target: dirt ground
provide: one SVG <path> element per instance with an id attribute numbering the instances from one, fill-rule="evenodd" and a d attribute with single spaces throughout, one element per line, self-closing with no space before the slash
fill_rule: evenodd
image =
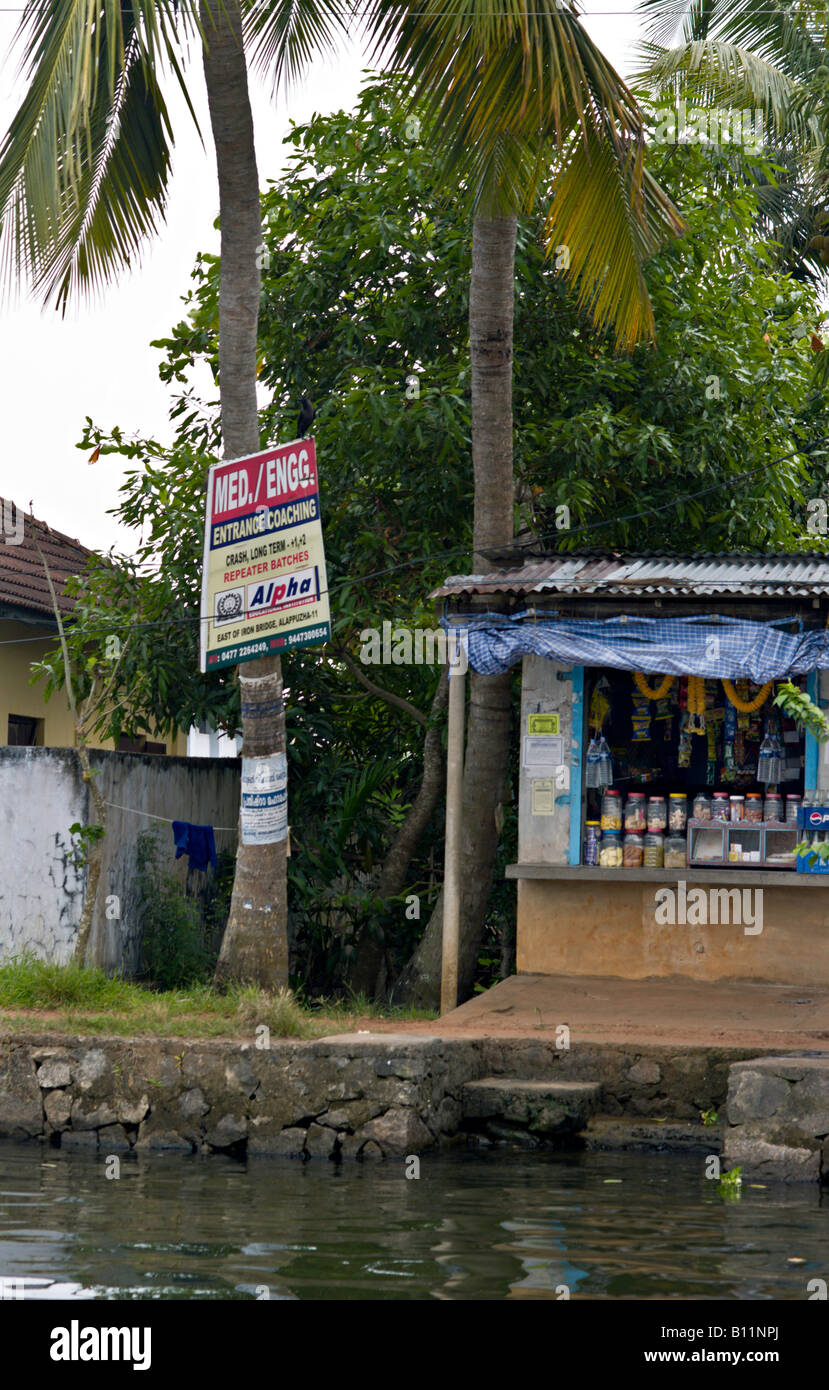
<path id="1" fill-rule="evenodd" d="M 569 1025 L 572 1043 L 592 1042 L 751 1047 L 767 1049 L 829 1051 L 829 988 L 737 981 L 700 983 L 684 979 L 627 980 L 611 977 L 526 975 L 513 976 L 436 1021 L 382 1024 L 375 1020 L 360 1022 L 358 1028 L 446 1036 L 492 1035 L 517 1037 L 554 1038 L 557 1025 Z"/>

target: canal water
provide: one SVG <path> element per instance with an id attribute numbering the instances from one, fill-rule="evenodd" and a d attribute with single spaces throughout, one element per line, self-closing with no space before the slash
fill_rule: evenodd
<path id="1" fill-rule="evenodd" d="M 106 1158 L 0 1141 L 0 1279 L 22 1281 L 26 1297 L 148 1299 L 555 1299 L 564 1296 L 598 1299 L 807 1299 L 810 1279 L 829 1279 L 829 1199 L 815 1187 L 744 1187 L 739 1200 L 728 1200 L 704 1174 L 704 1159 L 666 1155 L 518 1154 L 501 1150 L 421 1156 L 419 1177 L 406 1177 L 406 1160 L 341 1164 L 173 1155 L 121 1156 L 119 1178 L 108 1178 Z"/>

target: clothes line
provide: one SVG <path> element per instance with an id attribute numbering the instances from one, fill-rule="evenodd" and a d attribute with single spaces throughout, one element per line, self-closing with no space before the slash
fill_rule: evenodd
<path id="1" fill-rule="evenodd" d="M 130 808 L 104 799 L 104 804 L 113 808 L 169 824 L 173 825 L 174 819 L 161 816 L 134 808 Z M 231 828 L 213 826 L 214 831 L 221 831 L 227 833 L 238 834 L 238 827 Z"/>

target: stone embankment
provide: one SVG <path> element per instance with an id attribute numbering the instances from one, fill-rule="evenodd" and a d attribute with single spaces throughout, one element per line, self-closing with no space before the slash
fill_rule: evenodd
<path id="1" fill-rule="evenodd" d="M 563 1147 L 719 1153 L 721 1130 L 700 1124 L 701 1112 L 716 1111 L 725 1119 L 725 1166 L 740 1163 L 748 1174 L 816 1182 L 829 1172 L 829 1056 L 761 1058 L 734 1048 L 681 1048 L 586 1044 L 559 1051 L 553 1042 L 503 1038 L 443 1038 L 414 1034 L 346 1034 L 312 1042 L 276 1042 L 264 1049 L 251 1042 L 103 1038 L 69 1039 L 55 1035 L 0 1039 L 0 1135 L 104 1152 L 181 1150 L 192 1152 L 339 1159 L 403 1156 L 454 1143 L 513 1143 L 528 1149 L 551 1143 Z"/>

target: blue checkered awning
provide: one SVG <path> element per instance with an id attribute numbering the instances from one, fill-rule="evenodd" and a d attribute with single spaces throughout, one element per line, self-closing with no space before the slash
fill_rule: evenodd
<path id="1" fill-rule="evenodd" d="M 693 616 L 659 619 L 619 616 L 603 620 L 537 619 L 532 612 L 511 615 L 489 614 L 467 619 L 443 620 L 444 627 L 459 628 L 466 632 L 470 667 L 482 674 L 502 674 L 527 654 L 535 654 L 565 665 L 594 665 L 656 673 L 735 679 L 746 678 L 758 684 L 829 667 L 829 632 L 822 630 L 794 633 L 781 630 L 785 619 L 766 623 L 712 616 Z"/>

